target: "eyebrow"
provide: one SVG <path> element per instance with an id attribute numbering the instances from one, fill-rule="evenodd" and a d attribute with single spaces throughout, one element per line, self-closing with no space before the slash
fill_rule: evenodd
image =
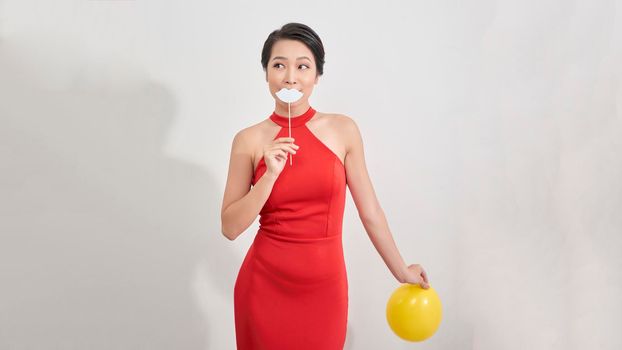
<path id="1" fill-rule="evenodd" d="M 307 60 L 311 61 L 311 59 L 309 57 L 305 56 L 300 56 L 302 57 L 298 57 L 297 60 L 303 59 L 307 59 Z M 273 58 L 273 60 L 280 59 L 285 59 L 285 60 L 288 58 L 281 56 L 277 56 Z"/>

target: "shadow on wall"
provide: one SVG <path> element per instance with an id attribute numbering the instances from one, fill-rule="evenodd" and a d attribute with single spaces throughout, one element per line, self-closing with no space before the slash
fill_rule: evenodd
<path id="1" fill-rule="evenodd" d="M 233 330 L 232 291 L 239 264 L 229 241 L 220 232 L 220 186 L 211 175 L 200 168 L 165 156 L 162 151 L 165 135 L 175 115 L 175 98 L 166 87 L 145 79 L 135 79 L 127 84 L 119 77 L 112 89 L 109 83 L 87 82 L 78 74 L 63 88 L 42 87 L 32 79 L 33 65 L 29 53 L 3 39 L 0 43 L 0 137 L 1 178 L 0 263 L 2 290 L 0 347 L 15 349 L 205 349 L 219 337 L 234 345 L 233 333 L 219 334 L 219 328 Z"/>

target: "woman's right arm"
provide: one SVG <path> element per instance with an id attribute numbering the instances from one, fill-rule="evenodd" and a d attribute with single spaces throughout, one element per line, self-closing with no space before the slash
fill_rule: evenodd
<path id="1" fill-rule="evenodd" d="M 232 143 L 228 174 L 221 210 L 221 230 L 224 236 L 231 240 L 235 239 L 251 225 L 259 214 L 262 208 L 269 197 L 275 182 L 278 176 L 266 171 L 251 189 L 250 189 L 253 173 L 252 150 L 245 138 L 242 130 L 235 135 Z"/>

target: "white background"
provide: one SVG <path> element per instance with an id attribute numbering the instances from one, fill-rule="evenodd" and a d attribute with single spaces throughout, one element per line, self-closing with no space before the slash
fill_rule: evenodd
<path id="1" fill-rule="evenodd" d="M 220 233 L 220 210 L 233 134 L 268 117 L 275 107 L 260 64 L 261 48 L 269 32 L 290 21 L 309 24 L 321 37 L 326 49 L 325 72 L 309 101 L 317 111 L 347 114 L 357 122 L 363 136 L 369 173 L 405 263 L 422 263 L 443 303 L 443 320 L 437 333 L 424 343 L 406 343 L 393 334 L 384 318 L 387 299 L 398 285 L 369 240 L 348 194 L 343 231 L 350 301 L 346 349 L 622 349 L 622 119 L 622 38 L 620 1 L 357 1 L 54 1 L 0 0 L 0 349 L 234 349 L 233 286 L 240 265 L 258 227 L 256 222 L 237 240 L 230 242 Z"/>

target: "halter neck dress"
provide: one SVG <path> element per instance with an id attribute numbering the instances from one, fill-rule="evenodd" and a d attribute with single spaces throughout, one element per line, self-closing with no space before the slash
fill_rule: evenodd
<path id="1" fill-rule="evenodd" d="M 339 157 L 309 130 L 305 124 L 315 115 L 315 110 L 310 107 L 304 114 L 291 118 L 291 135 L 300 148 L 293 157 L 292 166 L 288 159 L 260 213 L 259 228 L 239 270 L 234 289 L 234 310 L 237 350 L 244 350 L 307 350 L 319 350 L 344 349 L 348 311 L 348 284 L 342 244 L 342 227 L 345 202 L 346 175 L 345 168 Z M 273 112 L 269 119 L 282 127 L 274 139 L 289 136 L 287 116 L 282 116 Z M 263 157 L 255 169 L 252 181 L 253 186 L 267 170 Z"/>

